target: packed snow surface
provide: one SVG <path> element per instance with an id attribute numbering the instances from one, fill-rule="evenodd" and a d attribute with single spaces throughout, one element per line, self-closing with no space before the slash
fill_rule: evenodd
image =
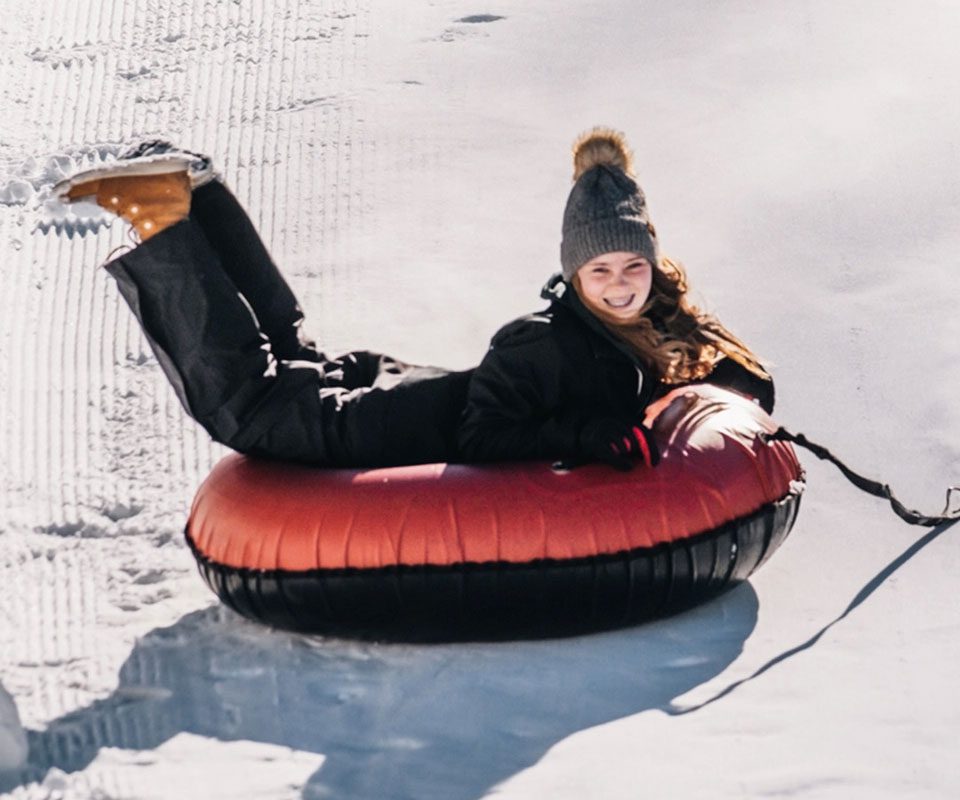
<path id="1" fill-rule="evenodd" d="M 50 186 L 74 170 L 111 160 L 129 142 L 159 136 L 210 154 L 249 212 L 306 308 L 310 330 L 329 352 L 366 348 L 449 367 L 472 366 L 502 323 L 542 307 L 538 287 L 558 266 L 560 218 L 570 182 L 569 144 L 581 130 L 603 123 L 627 132 L 664 250 L 686 263 L 698 298 L 774 365 L 778 421 L 824 443 L 856 468 L 890 483 L 910 506 L 937 512 L 947 485 L 960 483 L 959 245 L 960 7 L 950 3 L 780 3 L 631 0 L 394 3 L 383 0 L 183 0 L 3 0 L 0 149 L 0 453 L 0 791 L 17 798 L 585 798 L 689 797 L 940 798 L 960 795 L 955 745 L 960 727 L 960 605 L 955 601 L 960 552 L 956 525 L 924 536 L 804 453 L 809 485 L 793 535 L 749 584 L 689 614 L 628 630 L 556 641 L 414 647 L 294 636 L 252 625 L 219 606 L 200 581 L 180 533 L 193 492 L 222 451 L 186 418 L 116 288 L 98 265 L 127 240 L 124 227 L 89 204 L 66 209 L 50 199 Z M 823 636 L 718 701 L 684 714 L 816 634 L 866 588 L 865 600 Z"/>

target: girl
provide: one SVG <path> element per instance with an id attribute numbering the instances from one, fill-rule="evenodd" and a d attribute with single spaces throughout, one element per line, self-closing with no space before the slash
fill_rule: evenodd
<path id="1" fill-rule="evenodd" d="M 621 134 L 599 127 L 583 135 L 574 145 L 574 183 L 564 212 L 561 251 L 562 272 L 549 280 L 541 295 L 552 303 L 545 313 L 530 315 L 506 326 L 494 337 L 490 351 L 473 376 L 460 434 L 461 452 L 472 460 L 502 460 L 563 455 L 602 461 L 627 470 L 636 456 L 652 466 L 658 459 L 656 442 L 639 422 L 647 405 L 679 384 L 707 381 L 748 394 L 771 413 L 774 401 L 773 381 L 748 348 L 715 319 L 699 311 L 686 299 L 686 276 L 680 265 L 660 255 L 655 230 L 649 220 L 644 195 L 634 180 L 631 154 Z"/>
<path id="2" fill-rule="evenodd" d="M 213 172 L 208 158 L 147 141 L 106 167 L 81 173 L 53 188 L 66 203 L 89 198 L 131 223 L 142 244 L 107 264 L 186 411 L 219 442 L 246 454 L 328 466 L 371 467 L 419 463 L 559 458 L 603 462 L 628 470 L 637 458 L 651 467 L 660 459 L 655 439 L 641 423 L 646 405 L 674 385 L 707 380 L 747 393 L 772 410 L 773 382 L 748 348 L 715 320 L 688 304 L 682 267 L 660 256 L 643 194 L 635 182 L 628 149 L 618 133 L 596 128 L 575 144 L 575 180 L 564 215 L 560 273 L 549 280 L 541 295 L 552 303 L 546 311 L 512 322 L 495 335 L 487 355 L 476 369 L 458 372 L 410 365 L 381 354 L 359 351 L 331 359 L 300 334 L 304 314 L 240 205 Z"/>

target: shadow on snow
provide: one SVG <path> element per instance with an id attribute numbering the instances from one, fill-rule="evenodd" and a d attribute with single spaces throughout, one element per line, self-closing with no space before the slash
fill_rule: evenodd
<path id="1" fill-rule="evenodd" d="M 170 627 L 156 629 L 139 641 L 120 671 L 118 689 L 109 697 L 51 722 L 45 731 L 29 731 L 30 758 L 26 769 L 0 777 L 0 792 L 41 779 L 52 766 L 68 772 L 86 768 L 103 746 L 150 751 L 179 733 L 188 732 L 225 741 L 252 740 L 324 755 L 325 760 L 303 790 L 304 797 L 473 799 L 538 761 L 549 748 L 577 731 L 649 710 L 666 707 L 670 701 L 719 674 L 738 656 L 757 619 L 758 597 L 747 583 L 712 602 L 672 618 L 629 629 L 567 639 L 455 645 L 386 645 L 307 637 L 259 628 L 220 606 L 190 613 Z"/>

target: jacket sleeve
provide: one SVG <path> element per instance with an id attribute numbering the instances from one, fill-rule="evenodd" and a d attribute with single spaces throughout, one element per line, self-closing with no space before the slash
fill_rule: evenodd
<path id="1" fill-rule="evenodd" d="M 756 400 L 768 414 L 772 413 L 775 402 L 775 391 L 772 376 L 764 380 L 748 370 L 729 357 L 725 357 L 717 363 L 712 372 L 705 378 L 703 382 L 731 389 Z"/>
<path id="2" fill-rule="evenodd" d="M 549 330 L 549 323 L 534 316 L 522 319 L 508 325 L 495 336 L 485 357 L 472 376 L 468 389 L 467 400 L 459 430 L 458 446 L 464 461 L 506 461 L 566 458 L 577 455 L 579 433 L 585 421 L 580 413 L 562 409 L 562 355 Z"/>

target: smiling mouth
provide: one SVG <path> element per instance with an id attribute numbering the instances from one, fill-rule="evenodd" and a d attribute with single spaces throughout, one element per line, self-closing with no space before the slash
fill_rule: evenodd
<path id="1" fill-rule="evenodd" d="M 604 298 L 604 302 L 612 308 L 624 308 L 629 306 L 633 302 L 635 295 L 631 294 L 630 296 L 622 300 L 613 300 Z"/>

